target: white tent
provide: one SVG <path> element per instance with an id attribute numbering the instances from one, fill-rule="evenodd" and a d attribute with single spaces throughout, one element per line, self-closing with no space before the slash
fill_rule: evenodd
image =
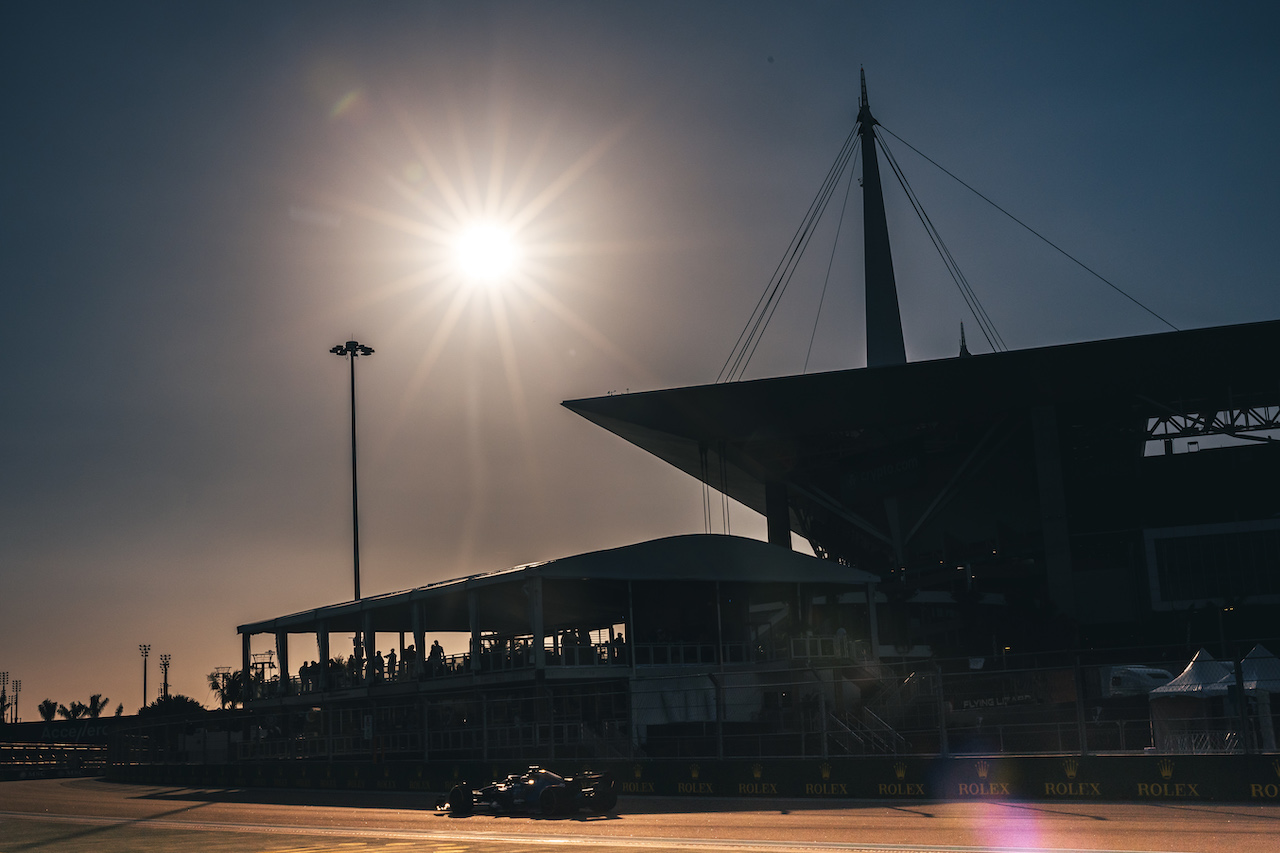
<path id="1" fill-rule="evenodd" d="M 1233 671 L 1229 666 L 1214 659 L 1203 647 L 1196 654 L 1181 674 L 1165 684 L 1150 691 L 1149 696 L 1152 700 L 1178 697 L 1203 698 L 1226 695 L 1227 685 L 1233 678 Z"/>
<path id="2" fill-rule="evenodd" d="M 1244 692 L 1256 700 L 1256 712 L 1262 749 L 1266 751 L 1275 751 L 1277 747 L 1270 697 L 1274 693 L 1280 693 L 1280 660 L 1262 645 L 1258 643 L 1243 660 L 1241 668 Z M 1228 676 L 1228 683 L 1234 683 L 1234 674 Z"/>
<path id="3" fill-rule="evenodd" d="M 1236 733 L 1223 730 L 1213 723 L 1223 717 L 1222 702 L 1234 677 L 1231 667 L 1216 660 L 1202 647 L 1179 676 L 1149 692 L 1153 745 L 1158 752 L 1215 752 L 1233 748 Z"/>
<path id="4" fill-rule="evenodd" d="M 1269 693 L 1280 693 L 1280 660 L 1262 645 L 1258 643 L 1242 661 L 1243 686 L 1246 693 L 1252 694 L 1262 692 Z"/>

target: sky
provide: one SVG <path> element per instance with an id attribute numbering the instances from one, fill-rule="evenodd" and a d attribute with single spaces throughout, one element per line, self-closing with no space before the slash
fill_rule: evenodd
<path id="1" fill-rule="evenodd" d="M 1267 3 L 644 2 L 438 3 L 46 3 L 7 10 L 0 55 L 7 92 L 0 171 L 0 297 L 9 354 L 0 384 L 0 669 L 23 681 L 19 715 L 32 720 L 42 698 L 66 704 L 99 692 L 131 713 L 143 702 L 141 642 L 151 645 L 149 698 L 159 685 L 158 655 L 172 654 L 171 689 L 211 704 L 207 672 L 240 663 L 236 626 L 352 597 L 349 366 L 327 350 L 352 338 L 377 350 L 357 365 L 362 590 L 366 595 L 704 528 L 701 484 L 560 407 L 561 400 L 713 382 L 856 117 L 860 66 L 878 121 L 1180 329 L 1280 318 L 1274 269 L 1280 180 L 1275 153 L 1280 120 L 1280 15 Z M 1158 332 L 1169 328 L 887 137 L 891 149 L 1010 349 Z M 841 186 L 745 376 L 790 375 L 810 371 L 863 366 L 861 208 L 856 183 L 840 228 Z M 881 159 L 908 359 L 955 356 L 962 321 L 975 354 L 990 350 Z M 456 236 L 480 221 L 508 228 L 521 254 L 510 273 L 487 283 L 466 279 L 452 262 Z M 764 521 L 735 504 L 730 532 L 764 539 Z"/>

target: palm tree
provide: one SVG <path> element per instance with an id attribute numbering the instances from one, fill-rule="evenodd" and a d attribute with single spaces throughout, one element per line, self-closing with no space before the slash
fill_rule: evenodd
<path id="1" fill-rule="evenodd" d="M 38 711 L 42 719 L 46 722 L 52 722 L 58 710 L 58 703 L 51 699 L 44 699 L 38 706 Z"/>
<path id="2" fill-rule="evenodd" d="M 234 673 L 214 671 L 208 674 L 208 686 L 220 703 L 220 708 L 224 710 L 229 706 L 234 709 L 238 702 L 242 691 L 240 687 L 240 671 Z"/>
<path id="3" fill-rule="evenodd" d="M 58 705 L 58 713 L 68 720 L 76 720 L 85 716 L 88 711 L 88 706 L 78 701 L 73 701 L 70 707 L 63 705 Z"/>
<path id="4" fill-rule="evenodd" d="M 243 703 L 244 686 L 243 681 L 243 670 L 238 670 L 230 673 L 214 671 L 208 674 L 208 684 L 211 690 L 219 701 L 222 709 L 234 708 Z M 255 683 L 261 683 L 260 671 L 254 675 Z"/>
<path id="5" fill-rule="evenodd" d="M 106 708 L 110 700 L 100 694 L 92 694 L 86 707 L 88 716 L 95 719 L 99 717 Z"/>

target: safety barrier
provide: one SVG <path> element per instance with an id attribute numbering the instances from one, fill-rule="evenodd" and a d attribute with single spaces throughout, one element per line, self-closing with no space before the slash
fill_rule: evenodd
<path id="1" fill-rule="evenodd" d="M 830 759 L 826 760 L 585 762 L 565 760 L 550 768 L 566 774 L 589 768 L 614 772 L 623 794 L 683 797 L 729 796 L 766 799 L 784 797 L 862 800 L 1013 800 L 1191 802 L 1210 801 L 1280 803 L 1280 755 L 1060 756 Z M 518 761 L 464 762 L 363 762 L 283 761 L 229 765 L 111 765 L 107 778 L 123 782 L 204 786 L 240 786 L 445 792 L 460 781 L 485 782 L 525 769 Z"/>

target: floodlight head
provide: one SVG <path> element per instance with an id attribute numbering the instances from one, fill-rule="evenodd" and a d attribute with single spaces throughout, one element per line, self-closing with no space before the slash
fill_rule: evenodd
<path id="1" fill-rule="evenodd" d="M 330 349 L 329 352 L 342 356 L 346 354 L 345 348 L 341 345 L 337 345 Z"/>
<path id="2" fill-rule="evenodd" d="M 358 345 L 357 349 L 359 355 L 367 356 L 373 354 L 374 350 L 370 347 L 363 345 Z"/>

